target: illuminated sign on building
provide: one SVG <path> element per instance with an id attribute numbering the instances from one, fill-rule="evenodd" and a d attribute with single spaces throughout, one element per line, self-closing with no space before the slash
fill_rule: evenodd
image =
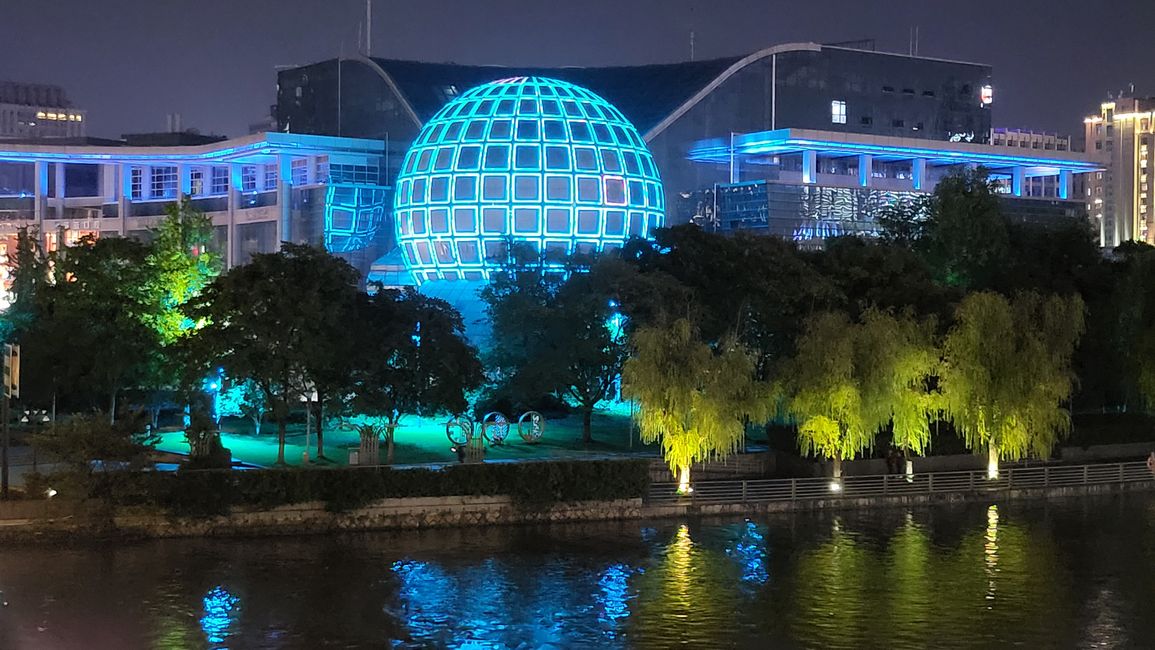
<path id="1" fill-rule="evenodd" d="M 508 241 L 527 243 L 539 252 L 563 254 L 599 251 L 620 246 L 632 236 L 646 237 L 662 223 L 665 206 L 659 172 L 643 139 L 620 111 L 593 92 L 566 82 L 536 77 L 518 77 L 489 83 L 469 90 L 443 107 L 423 128 L 406 155 L 396 185 L 394 204 L 397 238 L 407 264 L 418 283 L 434 280 L 487 280 L 494 259 L 502 256 Z"/>

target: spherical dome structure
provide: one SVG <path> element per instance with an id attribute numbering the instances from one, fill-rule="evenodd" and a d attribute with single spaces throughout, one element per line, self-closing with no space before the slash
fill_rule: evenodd
<path id="1" fill-rule="evenodd" d="M 394 212 L 398 242 L 407 265 L 418 284 L 433 280 L 486 280 L 508 241 L 523 242 L 548 253 L 592 252 L 618 247 L 632 236 L 648 237 L 664 217 L 664 197 L 657 168 L 645 142 L 619 110 L 591 91 L 563 81 L 534 77 L 519 77 L 492 82 L 467 91 L 443 107 L 421 130 L 405 158 L 395 187 Z"/>

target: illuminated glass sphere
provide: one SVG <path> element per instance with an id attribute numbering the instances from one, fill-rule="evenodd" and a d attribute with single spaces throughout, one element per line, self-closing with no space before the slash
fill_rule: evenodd
<path id="1" fill-rule="evenodd" d="M 520 77 L 496 81 L 471 89 L 444 106 L 422 129 L 407 153 L 396 184 L 394 210 L 397 238 L 407 265 L 418 284 L 433 280 L 486 280 L 509 241 L 522 242 L 548 254 L 588 253 L 619 247 L 632 236 L 649 237 L 664 217 L 664 197 L 656 164 L 643 139 L 618 109 L 588 90 L 563 81 L 534 77 Z"/>

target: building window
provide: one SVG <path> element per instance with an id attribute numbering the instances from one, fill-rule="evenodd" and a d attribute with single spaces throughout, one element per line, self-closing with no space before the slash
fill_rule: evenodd
<path id="1" fill-rule="evenodd" d="M 131 168 L 130 193 L 130 198 L 133 200 L 138 200 L 142 198 L 143 188 L 143 170 L 138 167 Z"/>
<path id="2" fill-rule="evenodd" d="M 192 168 L 190 171 L 190 196 L 199 196 L 204 194 L 204 176 L 203 169 L 199 168 Z"/>
<path id="3" fill-rule="evenodd" d="M 214 195 L 223 195 L 228 193 L 229 187 L 229 168 L 215 166 L 211 168 L 211 178 L 210 193 Z"/>
<path id="4" fill-rule="evenodd" d="M 161 166 L 152 168 L 150 188 L 150 198 L 155 199 L 171 198 L 175 197 L 177 191 L 178 177 L 177 167 L 173 166 Z"/>
<path id="5" fill-rule="evenodd" d="M 841 124 L 846 124 L 846 102 L 842 100 L 835 100 L 831 102 L 831 119 L 832 123 Z"/>
<path id="6" fill-rule="evenodd" d="M 241 171 L 241 190 L 244 192 L 252 192 L 257 190 L 257 167 L 254 165 L 243 165 Z"/>
<path id="7" fill-rule="evenodd" d="M 904 127 L 906 125 L 905 124 L 904 120 L 900 119 L 896 119 L 892 121 L 892 126 L 898 128 Z"/>
<path id="8" fill-rule="evenodd" d="M 307 180 L 309 160 L 306 158 L 300 158 L 291 160 L 291 183 L 295 186 L 302 186 L 307 184 Z"/>
<path id="9" fill-rule="evenodd" d="M 265 191 L 277 189 L 278 181 L 278 171 L 277 164 L 264 164 L 264 182 L 263 186 Z"/>
<path id="10" fill-rule="evenodd" d="M 324 184 L 329 182 L 329 160 L 328 156 L 318 156 L 315 160 L 315 183 L 320 184 Z"/>

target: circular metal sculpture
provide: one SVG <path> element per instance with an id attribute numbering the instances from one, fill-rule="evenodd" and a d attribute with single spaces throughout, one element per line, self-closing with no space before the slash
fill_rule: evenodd
<path id="1" fill-rule="evenodd" d="M 657 167 L 643 138 L 619 110 L 592 91 L 566 82 L 540 77 L 514 77 L 471 88 L 446 105 L 425 124 L 406 155 L 395 186 L 394 217 L 397 239 L 407 266 L 418 284 L 436 280 L 483 281 L 499 266 L 509 240 L 548 254 L 594 253 L 623 245 L 631 236 L 648 237 L 663 222 L 665 199 Z"/>
<path id="2" fill-rule="evenodd" d="M 509 434 L 510 424 L 505 415 L 499 412 L 490 412 L 484 416 L 482 423 L 482 436 L 493 442 L 496 445 L 500 445 Z"/>
<path id="3" fill-rule="evenodd" d="M 530 411 L 523 414 L 518 421 L 518 432 L 520 436 L 525 442 L 533 444 L 541 441 L 545 428 L 545 418 L 538 412 L 534 411 Z"/>
<path id="4" fill-rule="evenodd" d="M 472 420 L 467 417 L 461 415 L 457 415 L 450 418 L 446 423 L 446 433 L 447 437 L 452 444 L 456 446 L 461 446 L 466 445 L 472 440 L 474 427 Z"/>

